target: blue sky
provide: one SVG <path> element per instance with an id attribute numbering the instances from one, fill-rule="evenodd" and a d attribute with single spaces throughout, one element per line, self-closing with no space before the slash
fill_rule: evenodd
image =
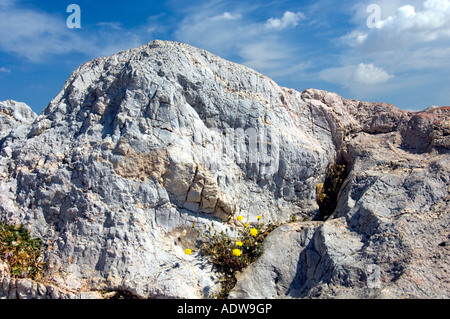
<path id="1" fill-rule="evenodd" d="M 142 0 L 124 1 L 100 1 L 78 0 L 63 1 L 31 0 L 0 0 L 0 101 L 10 99 L 25 102 L 38 114 L 62 88 L 65 81 L 76 67 L 93 58 L 110 55 L 126 49 L 141 45 L 155 39 L 180 41 L 205 49 L 226 59 L 246 65 L 274 79 L 278 84 L 301 91 L 307 88 L 315 88 L 336 92 L 344 97 L 368 101 L 390 103 L 407 110 L 422 110 L 432 105 L 445 106 L 450 104 L 450 0 L 428 0 L 294 1 L 290 0 L 258 1 L 251 0 L 229 1 L 183 1 L 179 0 L 159 1 Z M 81 29 L 68 29 L 66 22 L 71 13 L 66 12 L 68 4 L 78 4 L 81 10 Z"/>

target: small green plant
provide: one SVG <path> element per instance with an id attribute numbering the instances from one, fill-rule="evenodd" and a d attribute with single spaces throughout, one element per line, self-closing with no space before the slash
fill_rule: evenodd
<path id="1" fill-rule="evenodd" d="M 221 292 L 215 296 L 219 299 L 225 299 L 236 283 L 235 273 L 242 270 L 251 264 L 260 256 L 262 244 L 264 240 L 270 232 L 278 226 L 271 223 L 267 225 L 260 223 L 261 216 L 258 216 L 258 221 L 256 225 L 250 225 L 242 222 L 243 216 L 237 217 L 238 229 L 238 233 L 236 237 L 231 236 L 226 232 L 217 233 L 215 229 L 210 227 L 203 233 L 205 237 L 202 246 L 200 250 L 203 255 L 209 256 L 212 262 L 216 265 L 223 274 Z"/>
<path id="2" fill-rule="evenodd" d="M 324 220 L 328 218 L 333 212 L 337 206 L 338 194 L 346 178 L 348 173 L 346 164 L 339 165 L 335 164 L 330 167 L 327 173 L 324 183 L 320 183 L 316 185 L 316 195 L 318 206 L 319 204 L 320 212 L 319 220 Z"/>
<path id="3" fill-rule="evenodd" d="M 0 222 L 0 259 L 6 262 L 10 266 L 12 278 L 25 278 L 38 279 L 41 275 L 44 264 L 41 257 L 41 238 L 32 238 L 29 231 L 22 225 L 18 226 L 7 225 L 7 224 Z"/>

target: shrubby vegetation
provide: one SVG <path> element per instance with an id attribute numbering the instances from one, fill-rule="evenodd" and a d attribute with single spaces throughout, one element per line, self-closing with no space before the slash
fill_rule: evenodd
<path id="1" fill-rule="evenodd" d="M 38 279 L 41 275 L 44 264 L 41 257 L 41 248 L 42 246 L 40 238 L 32 238 L 29 231 L 22 225 L 18 226 L 7 225 L 7 224 L 0 222 L 0 259 L 8 264 L 11 270 L 11 276 L 15 278 L 25 278 Z"/>
<path id="2" fill-rule="evenodd" d="M 338 195 L 343 183 L 347 176 L 347 167 L 344 163 L 343 165 L 332 165 L 329 169 L 325 179 L 324 183 L 317 184 L 316 189 L 316 194 L 317 202 L 319 206 L 320 212 L 319 220 L 325 220 L 332 214 L 336 207 L 338 198 Z"/>
<path id="3" fill-rule="evenodd" d="M 262 244 L 267 235 L 278 226 L 272 223 L 266 224 L 261 223 L 259 215 L 257 225 L 250 225 L 243 221 L 243 217 L 238 215 L 237 220 L 238 227 L 237 234 L 232 235 L 222 231 L 219 233 L 214 229 L 214 225 L 204 230 L 202 244 L 200 250 L 202 254 L 209 257 L 212 263 L 218 266 L 219 270 L 223 273 L 222 284 L 222 288 L 220 292 L 216 297 L 220 299 L 227 298 L 229 293 L 236 283 L 236 272 L 241 271 L 252 263 L 260 256 Z M 191 253 L 192 251 L 188 249 L 186 253 Z"/>

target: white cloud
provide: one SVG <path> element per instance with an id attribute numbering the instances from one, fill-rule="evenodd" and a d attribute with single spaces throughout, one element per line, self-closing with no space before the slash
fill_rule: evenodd
<path id="1" fill-rule="evenodd" d="M 347 98 L 356 99 L 362 101 L 383 102 L 392 104 L 402 108 L 407 106 L 416 108 L 417 104 L 411 104 L 411 99 L 416 103 L 421 103 L 418 98 L 414 94 L 410 92 L 412 85 L 414 88 L 418 85 L 423 87 L 423 83 L 424 79 L 419 76 L 411 77 L 410 82 L 398 78 L 401 76 L 394 75 L 373 63 L 355 63 L 332 68 L 328 68 L 323 70 L 319 73 L 319 77 L 329 83 L 330 89 Z M 420 97 L 425 96 L 421 92 Z M 344 63 L 349 61 L 343 61 Z"/>
<path id="2" fill-rule="evenodd" d="M 320 77 L 329 82 L 336 83 L 348 88 L 356 90 L 363 87 L 367 90 L 372 86 L 377 89 L 375 85 L 387 82 L 395 76 L 390 74 L 383 69 L 372 64 L 361 63 L 357 65 L 348 65 L 340 67 L 324 69 L 320 73 Z"/>
<path id="3" fill-rule="evenodd" d="M 399 8 L 394 16 L 389 16 L 387 19 L 380 21 L 380 28 L 391 31 L 394 29 L 399 30 L 396 32 L 408 32 L 415 35 L 416 41 L 432 41 L 442 36 L 445 36 L 450 29 L 450 0 L 442 0 L 436 3 L 436 1 L 426 0 L 423 5 L 424 9 L 417 12 L 415 7 L 411 5 L 405 5 Z"/>
<path id="4" fill-rule="evenodd" d="M 320 77 L 328 82 L 335 84 L 350 97 L 359 99 L 384 101 L 402 107 L 426 107 L 429 103 L 440 104 L 448 104 L 441 92 L 450 79 L 450 0 L 365 0 L 353 5 L 353 16 L 350 21 L 355 27 L 348 29 L 343 37 L 339 38 L 344 46 L 338 46 L 342 49 L 336 56 L 337 65 L 326 68 L 320 72 Z M 372 13 L 366 10 L 371 3 L 376 3 L 380 8 L 380 19 L 373 29 L 368 26 L 368 19 L 374 22 Z"/>
<path id="5" fill-rule="evenodd" d="M 299 21 L 303 20 L 307 17 L 301 12 L 294 13 L 289 11 L 286 11 L 281 19 L 277 18 L 269 18 L 266 23 L 266 28 L 269 29 L 282 30 L 288 27 L 295 27 L 297 26 Z"/>
<path id="6" fill-rule="evenodd" d="M 123 30 L 122 24 L 119 22 L 98 22 L 100 23 L 96 23 L 96 26 L 103 28 L 108 28 L 114 30 Z"/>
<path id="7" fill-rule="evenodd" d="M 243 59 L 241 63 L 247 66 L 264 73 L 270 77 L 284 78 L 294 74 L 298 75 L 306 69 L 311 66 L 307 61 L 299 62 L 297 49 L 293 48 L 291 45 L 280 42 L 273 39 L 269 39 L 266 41 L 261 41 L 263 40 L 248 43 L 239 48 L 238 52 L 241 58 Z"/>
<path id="8" fill-rule="evenodd" d="M 0 73 L 7 73 L 7 74 L 11 73 L 11 70 L 5 67 L 0 67 Z"/>
<path id="9" fill-rule="evenodd" d="M 401 47 L 405 48 L 418 43 L 425 43 L 437 40 L 446 40 L 450 38 L 450 0 L 427 0 L 418 5 L 405 4 L 398 6 L 394 13 L 377 22 L 377 28 L 369 28 L 366 26 L 361 30 L 354 30 L 343 37 L 344 42 L 353 45 L 359 45 L 369 50 L 383 51 Z M 381 7 L 382 13 L 385 7 Z"/>
<path id="10" fill-rule="evenodd" d="M 344 66 L 340 67 L 329 68 L 322 70 L 319 74 L 320 78 L 328 82 L 335 83 L 339 84 L 345 87 L 351 87 L 354 80 L 353 76 L 356 68 L 353 66 Z"/>
<path id="11" fill-rule="evenodd" d="M 353 22 L 359 21 L 360 25 L 341 37 L 341 41 L 349 46 L 348 51 L 342 53 L 342 59 L 346 62 L 340 61 L 344 65 L 354 64 L 358 60 L 369 60 L 375 65 L 382 65 L 388 68 L 392 73 L 402 73 L 414 71 L 424 72 L 424 70 L 440 72 L 441 70 L 450 68 L 450 61 L 446 55 L 450 49 L 450 0 L 396 0 L 392 2 L 385 0 L 378 0 L 381 11 L 381 19 L 378 24 L 379 28 L 370 28 L 365 24 L 369 14 L 366 10 L 368 1 L 364 4 L 358 4 Z"/>
<path id="12" fill-rule="evenodd" d="M 0 0 L 1 9 L 0 14 L 0 50 L 20 56 L 34 62 L 39 62 L 48 59 L 52 56 L 74 52 L 79 52 L 87 55 L 91 58 L 116 53 L 121 50 L 143 44 L 138 35 L 122 29 L 120 24 L 112 22 L 97 23 L 95 28 L 74 30 L 67 28 L 66 21 L 63 16 L 55 16 L 42 11 L 19 8 L 14 0 Z"/>
<path id="13" fill-rule="evenodd" d="M 237 43 L 241 43 L 250 41 L 255 28 L 239 18 L 240 14 L 236 13 L 232 14 L 228 12 L 219 12 L 205 4 L 205 7 L 200 7 L 185 16 L 185 17 L 179 24 L 175 32 L 176 41 L 184 42 L 210 51 L 221 56 L 227 56 L 237 50 Z"/>
<path id="14" fill-rule="evenodd" d="M 63 42 L 73 42 L 69 34 L 64 33 L 65 22 L 47 14 L 24 9 L 19 9 L 9 5 L 0 12 L 0 49 L 20 55 L 32 60 L 38 60 L 48 52 L 60 53 L 64 53 L 70 50 Z"/>
<path id="15" fill-rule="evenodd" d="M 354 79 L 358 82 L 368 84 L 376 84 L 386 82 L 394 76 L 389 74 L 381 68 L 377 67 L 372 64 L 368 64 L 360 63 L 357 67 L 354 74 Z"/>
<path id="16" fill-rule="evenodd" d="M 213 17 L 212 20 L 216 21 L 225 20 L 237 20 L 242 18 L 242 16 L 240 13 L 236 13 L 234 14 L 227 12 L 222 13 L 224 14 L 218 15 Z"/>
<path id="17" fill-rule="evenodd" d="M 273 48 L 270 42 L 254 42 L 243 46 L 239 51 L 240 55 L 244 60 L 243 64 L 255 69 L 262 69 L 277 62 L 284 59 L 287 54 L 282 50 L 277 50 Z"/>
<path id="18" fill-rule="evenodd" d="M 288 43 L 283 40 L 283 35 L 277 32 L 268 32 L 268 23 L 270 22 L 274 30 L 279 30 L 297 25 L 298 21 L 304 17 L 302 13 L 293 13 L 287 10 L 281 19 L 270 18 L 264 22 L 257 22 L 251 18 L 251 9 L 245 8 L 237 8 L 233 11 L 225 11 L 222 7 L 202 4 L 189 12 L 178 26 L 175 34 L 178 41 L 187 43 L 207 50 L 224 58 L 230 58 L 236 62 L 243 64 L 265 74 L 270 77 L 285 77 L 301 71 L 309 66 L 307 61 L 299 62 L 300 57 L 297 46 Z"/>
<path id="19" fill-rule="evenodd" d="M 363 32 L 359 30 L 354 30 L 349 33 L 341 37 L 341 41 L 346 44 L 353 47 L 358 46 L 364 43 L 368 37 L 368 33 Z"/>

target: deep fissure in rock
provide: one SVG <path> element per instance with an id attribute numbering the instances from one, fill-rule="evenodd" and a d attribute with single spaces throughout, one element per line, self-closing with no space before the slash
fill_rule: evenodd
<path id="1" fill-rule="evenodd" d="M 319 213 L 315 219 L 321 221 L 325 220 L 333 213 L 336 208 L 338 200 L 338 196 L 342 186 L 348 174 L 348 167 L 347 163 L 343 160 L 339 160 L 328 168 L 324 182 L 318 184 L 316 189 L 317 193 L 317 202 L 319 206 Z"/>

